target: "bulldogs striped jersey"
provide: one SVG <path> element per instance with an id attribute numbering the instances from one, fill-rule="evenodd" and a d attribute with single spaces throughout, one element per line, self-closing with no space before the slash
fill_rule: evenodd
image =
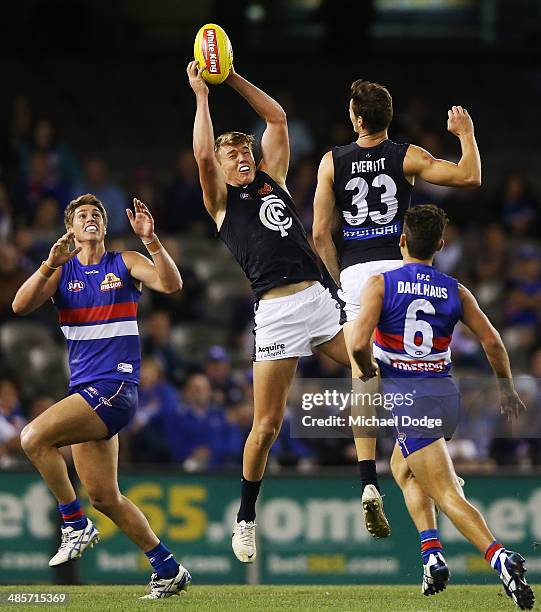
<path id="1" fill-rule="evenodd" d="M 106 252 L 99 263 L 94 265 L 82 265 L 76 257 L 63 265 L 58 290 L 54 297 L 54 303 L 58 311 L 61 329 L 67 341 L 70 370 L 70 387 L 98 380 L 117 380 L 138 384 L 140 365 L 140 344 L 137 320 L 138 303 L 141 293 L 137 288 L 120 254 L 116 252 Z"/>
<path id="2" fill-rule="evenodd" d="M 374 355 L 379 365 L 382 377 L 392 378 L 407 377 L 450 377 L 451 359 L 450 344 L 454 327 L 463 314 L 457 281 L 428 265 L 416 264 L 407 264 L 397 269 L 384 274 L 384 294 L 383 307 L 375 336 Z"/>

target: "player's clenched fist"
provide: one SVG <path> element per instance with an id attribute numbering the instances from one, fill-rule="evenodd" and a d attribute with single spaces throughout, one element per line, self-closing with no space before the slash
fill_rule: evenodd
<path id="1" fill-rule="evenodd" d="M 189 82 L 195 94 L 201 93 L 208 94 L 209 90 L 207 85 L 204 80 L 202 76 L 202 72 L 205 68 L 204 66 L 200 67 L 198 61 L 190 61 L 187 67 L 187 71 Z"/>
<path id="2" fill-rule="evenodd" d="M 52 268 L 60 267 L 77 255 L 81 250 L 81 246 L 71 251 L 69 249 L 69 243 L 73 240 L 74 234 L 72 231 L 68 231 L 58 240 L 53 245 L 47 259 L 47 265 Z"/>
<path id="3" fill-rule="evenodd" d="M 448 120 L 447 127 L 448 131 L 458 137 L 468 134 L 473 133 L 473 122 L 466 109 L 460 106 L 453 106 L 448 112 Z"/>

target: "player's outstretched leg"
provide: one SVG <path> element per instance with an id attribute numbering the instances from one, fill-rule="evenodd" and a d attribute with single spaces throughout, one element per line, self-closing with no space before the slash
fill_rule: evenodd
<path id="1" fill-rule="evenodd" d="M 415 478 L 427 494 L 433 499 L 440 509 L 466 538 L 484 554 L 485 558 L 498 573 L 506 592 L 520 609 L 532 609 L 535 595 L 523 576 L 526 570 L 524 558 L 517 553 L 505 549 L 503 545 L 496 541 L 478 510 L 466 500 L 459 484 L 444 439 L 440 438 L 427 446 L 411 453 L 406 460 Z"/>
<path id="2" fill-rule="evenodd" d="M 375 458 L 376 450 L 376 440 L 369 431 L 360 427 L 352 427 L 358 462 L 361 484 L 361 503 L 365 525 L 369 533 L 377 538 L 384 538 L 389 536 L 391 532 L 388 520 L 385 514 L 383 502 L 377 474 Z M 330 341 L 318 346 L 319 350 L 338 362 L 351 367 L 352 371 L 353 386 L 356 392 L 367 394 L 377 393 L 379 389 L 379 378 L 370 380 L 364 383 L 360 381 L 360 370 L 351 352 L 351 338 L 354 322 L 349 321 L 343 326 L 343 330 Z M 350 407 L 352 416 L 363 415 L 367 417 L 373 415 L 372 406 L 362 403 Z"/>
<path id="3" fill-rule="evenodd" d="M 255 362 L 253 367 L 254 379 L 254 418 L 252 428 L 246 442 L 243 455 L 243 475 L 241 483 L 241 504 L 232 533 L 232 549 L 238 560 L 244 563 L 253 563 L 256 559 L 256 513 L 255 508 L 267 461 L 269 451 L 279 433 L 282 424 L 287 396 L 296 370 L 298 357 Z"/>
<path id="4" fill-rule="evenodd" d="M 186 591 L 191 581 L 191 576 L 187 569 L 175 559 L 174 555 L 152 530 L 144 514 L 129 499 L 122 495 L 118 487 L 117 475 L 118 461 L 118 435 L 109 439 L 73 445 L 72 450 L 75 467 L 83 485 L 87 490 L 91 505 L 110 518 L 145 554 L 154 571 L 151 576 L 147 593 L 142 599 L 162 599 Z"/>
<path id="5" fill-rule="evenodd" d="M 64 458 L 60 452 L 59 447 L 84 441 L 104 438 L 108 433 L 107 426 L 80 395 L 76 394 L 68 397 L 55 404 L 25 427 L 21 433 L 21 445 L 28 457 L 39 471 L 58 502 L 58 507 L 63 519 L 61 543 L 59 549 L 49 562 L 49 566 L 57 566 L 82 555 L 84 551 L 99 541 L 99 532 L 90 520 L 85 516 L 69 478 Z"/>
<path id="6" fill-rule="evenodd" d="M 421 545 L 421 553 L 423 566 L 422 593 L 426 595 L 433 595 L 445 589 L 450 578 L 450 571 L 445 561 L 439 534 L 437 527 L 434 502 L 422 489 L 409 468 L 397 443 L 391 457 L 391 467 L 392 473 L 397 483 L 401 488 L 408 511 L 419 533 Z"/>

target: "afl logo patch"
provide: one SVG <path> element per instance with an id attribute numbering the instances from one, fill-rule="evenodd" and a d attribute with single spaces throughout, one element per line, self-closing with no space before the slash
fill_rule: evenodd
<path id="1" fill-rule="evenodd" d="M 282 238 L 288 235 L 287 231 L 292 225 L 292 218 L 287 215 L 287 208 L 284 202 L 274 194 L 262 198 L 263 200 L 259 213 L 260 219 L 264 226 L 273 231 L 279 231 Z"/>
<path id="2" fill-rule="evenodd" d="M 108 273 L 103 280 L 100 285 L 100 291 L 108 291 L 117 289 L 123 286 L 122 280 L 113 273 Z"/>
<path id="3" fill-rule="evenodd" d="M 247 192 L 241 192 L 240 194 L 240 198 L 245 199 L 251 199 L 251 195 Z"/>
<path id="4" fill-rule="evenodd" d="M 78 292 L 84 289 L 86 284 L 82 281 L 78 280 L 73 280 L 68 282 L 68 291 L 74 292 Z"/>

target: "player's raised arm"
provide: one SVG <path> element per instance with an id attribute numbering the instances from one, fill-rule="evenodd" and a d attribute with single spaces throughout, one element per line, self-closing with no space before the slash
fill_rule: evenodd
<path id="1" fill-rule="evenodd" d="M 154 231 L 154 222 L 149 210 L 143 202 L 133 199 L 135 214 L 130 209 L 126 211 L 131 225 L 136 235 L 140 238 L 152 257 L 152 261 L 140 253 L 133 251 L 126 251 L 122 253 L 123 259 L 132 277 L 151 289 L 163 293 L 171 294 L 182 289 L 182 281 L 180 273 L 174 261 L 160 242 Z"/>
<path id="2" fill-rule="evenodd" d="M 454 106 L 448 112 L 448 120 L 447 129 L 459 139 L 463 155 L 457 164 L 449 161 L 435 158 L 427 151 L 415 145 L 410 146 L 404 159 L 403 170 L 406 177 L 418 176 L 429 183 L 445 186 L 468 188 L 473 188 L 481 186 L 481 163 L 480 156 L 474 133 L 473 123 L 467 111 L 460 106 Z"/>
<path id="3" fill-rule="evenodd" d="M 332 235 L 336 214 L 335 197 L 333 188 L 334 172 L 334 166 L 331 152 L 329 151 L 322 157 L 318 172 L 318 178 L 314 202 L 314 216 L 312 233 L 315 247 L 317 252 L 335 283 L 340 289 L 340 267 L 337 249 Z"/>
<path id="4" fill-rule="evenodd" d="M 284 187 L 288 170 L 290 154 L 286 113 L 279 103 L 263 91 L 235 72 L 232 67 L 230 75 L 225 82 L 246 99 L 251 106 L 266 123 L 266 128 L 263 134 L 261 142 L 262 159 L 259 165 L 260 169 L 268 174 Z"/>
<path id="5" fill-rule="evenodd" d="M 225 212 L 227 196 L 227 188 L 222 169 L 216 159 L 214 148 L 214 134 L 208 101 L 209 89 L 201 75 L 202 69 L 197 62 L 193 61 L 188 64 L 187 71 L 189 82 L 195 94 L 197 107 L 194 123 L 193 140 L 194 155 L 198 165 L 200 181 L 202 188 L 205 207 L 218 225 L 221 221 Z"/>
<path id="6" fill-rule="evenodd" d="M 459 293 L 463 308 L 462 322 L 476 335 L 498 380 L 502 407 L 502 411 L 509 415 L 517 416 L 526 409 L 515 390 L 512 378 L 512 373 L 508 354 L 499 333 L 494 327 L 479 306 L 474 296 L 466 287 L 459 285 Z"/>
<path id="7" fill-rule="evenodd" d="M 354 323 L 352 338 L 352 353 L 362 373 L 362 378 L 370 378 L 376 375 L 377 371 L 377 367 L 373 360 L 371 346 L 373 333 L 379 321 L 383 307 L 384 291 L 384 280 L 382 274 L 370 276 L 364 285 L 361 295 L 360 302 L 360 311 Z"/>
<path id="8" fill-rule="evenodd" d="M 81 251 L 81 246 L 71 251 L 69 245 L 73 238 L 73 231 L 68 231 L 52 246 L 47 260 L 42 263 L 37 271 L 28 278 L 18 290 L 13 301 L 12 306 L 14 313 L 23 316 L 31 313 L 53 297 L 56 292 L 61 274 L 61 267 Z"/>

